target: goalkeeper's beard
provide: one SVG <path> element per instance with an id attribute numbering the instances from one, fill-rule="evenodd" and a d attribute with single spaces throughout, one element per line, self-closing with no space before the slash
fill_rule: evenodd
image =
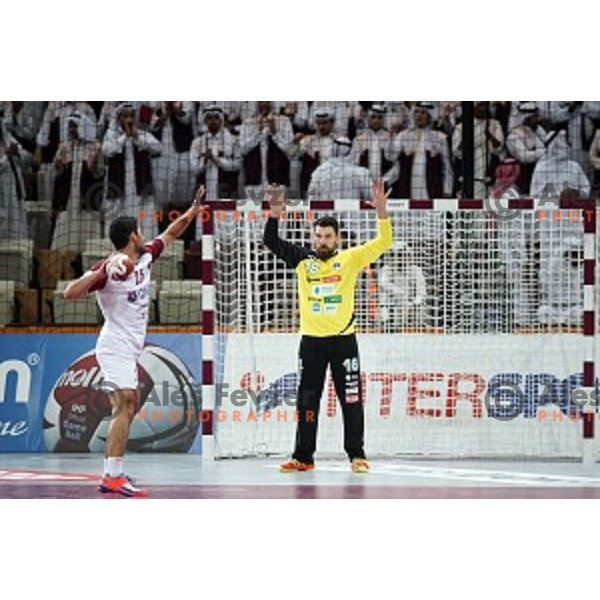
<path id="1" fill-rule="evenodd" d="M 316 248 L 315 252 L 317 256 L 320 260 L 325 260 L 323 261 L 330 259 L 335 253 L 337 249 L 336 247 L 332 248 L 324 247 L 318 247 L 320 248 Z"/>

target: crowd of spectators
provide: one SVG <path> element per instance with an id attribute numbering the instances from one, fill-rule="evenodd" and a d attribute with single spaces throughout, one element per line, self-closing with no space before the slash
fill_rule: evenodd
<path id="1" fill-rule="evenodd" d="M 471 161 L 476 199 L 507 192 L 528 197 L 556 197 L 566 194 L 596 197 L 600 187 L 600 102 L 562 101 L 474 102 L 474 147 L 464 141 L 462 102 L 438 101 L 259 101 L 255 102 L 193 101 L 0 102 L 0 240 L 35 238 L 37 246 L 81 254 L 88 239 L 104 238 L 115 216 L 181 210 L 188 206 L 198 185 L 205 185 L 207 200 L 259 196 L 268 184 L 285 185 L 288 198 L 333 199 L 368 199 L 372 180 L 382 178 L 391 190 L 391 198 L 425 199 L 463 196 L 463 162 Z M 51 221 L 48 245 L 44 246 L 28 228 L 27 210 L 36 204 L 50 207 Z M 148 238 L 169 226 L 166 219 L 143 219 L 139 225 Z M 199 233 L 191 227 L 186 233 L 186 249 Z M 410 319 L 422 322 L 422 307 Z"/>

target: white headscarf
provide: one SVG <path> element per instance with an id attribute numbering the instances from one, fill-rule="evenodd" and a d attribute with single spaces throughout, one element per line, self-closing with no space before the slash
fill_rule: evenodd
<path id="1" fill-rule="evenodd" d="M 61 139 L 65 141 L 69 139 L 68 134 L 69 123 L 72 121 L 76 122 L 78 126 L 78 131 L 80 139 L 85 142 L 93 142 L 96 138 L 96 125 L 88 116 L 78 111 L 74 111 L 62 122 L 63 130 L 61 133 Z"/>
<path id="2" fill-rule="evenodd" d="M 350 155 L 352 148 L 352 142 L 346 137 L 338 137 L 334 140 L 334 144 L 332 152 L 333 157 L 338 158 L 346 157 Z"/>

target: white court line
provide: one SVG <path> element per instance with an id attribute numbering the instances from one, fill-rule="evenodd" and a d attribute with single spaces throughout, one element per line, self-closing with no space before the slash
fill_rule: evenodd
<path id="1" fill-rule="evenodd" d="M 575 486 L 592 485 L 596 486 L 600 485 L 600 478 L 592 477 L 529 473 L 525 472 L 500 471 L 477 469 L 465 469 L 423 466 L 404 465 L 381 467 L 372 464 L 372 475 L 384 474 L 399 477 L 413 476 L 428 479 L 445 479 L 458 481 L 500 484 L 542 486 L 551 484 Z M 348 467 L 326 466 L 318 466 L 318 472 L 348 472 Z M 382 483 L 377 481 L 378 486 Z"/>
<path id="2" fill-rule="evenodd" d="M 91 480 L 84 475 L 75 475 L 55 473 L 45 473 L 22 471 L 10 471 L 0 470 L 0 481 L 46 481 L 61 482 L 82 481 L 86 482 Z"/>
<path id="3" fill-rule="evenodd" d="M 600 485 L 600 478 L 574 475 L 568 475 L 515 471 L 463 468 L 422 467 L 410 465 L 398 465 L 389 467 L 392 471 L 398 469 L 410 472 L 418 471 L 422 473 L 430 472 L 434 473 L 436 472 L 451 477 L 455 476 L 464 477 L 483 477 L 484 479 L 495 480 L 500 479 L 519 483 L 523 481 L 549 483 L 547 482 L 568 483 L 575 485 L 588 484 L 593 484 Z"/>

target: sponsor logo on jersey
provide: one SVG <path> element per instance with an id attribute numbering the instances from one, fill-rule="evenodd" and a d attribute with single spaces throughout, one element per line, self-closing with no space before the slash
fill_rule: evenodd
<path id="1" fill-rule="evenodd" d="M 318 297 L 314 296 L 309 296 L 308 298 L 308 302 L 321 302 L 322 299 Z"/>
<path id="2" fill-rule="evenodd" d="M 321 312 L 321 307 L 320 303 L 317 302 L 312 304 L 311 309 L 312 313 L 317 314 Z"/>
<path id="3" fill-rule="evenodd" d="M 340 282 L 343 278 L 339 275 L 333 275 L 331 276 L 323 277 L 322 280 L 323 283 L 333 283 Z"/>
<path id="4" fill-rule="evenodd" d="M 320 271 L 320 267 L 318 263 L 316 261 L 312 260 L 308 262 L 307 267 L 308 272 L 314 274 L 318 273 Z"/>
<path id="5" fill-rule="evenodd" d="M 312 287 L 312 296 L 316 296 L 332 295 L 335 291 L 335 286 L 331 284 L 327 285 L 316 285 Z"/>
<path id="6" fill-rule="evenodd" d="M 337 262 L 336 262 L 332 264 L 334 270 L 340 270 L 341 266 L 341 263 Z"/>
<path id="7" fill-rule="evenodd" d="M 326 296 L 324 299 L 325 304 L 340 304 L 342 301 L 342 296 L 340 295 L 335 295 L 331 296 Z"/>
<path id="8" fill-rule="evenodd" d="M 324 307 L 324 312 L 327 314 L 336 314 L 338 309 L 337 305 L 333 304 L 329 304 Z"/>
<path id="9" fill-rule="evenodd" d="M 136 291 L 136 290 L 128 292 L 128 302 L 132 303 L 137 301 L 141 301 L 150 295 L 150 285 L 148 285 L 143 287 Z"/>

